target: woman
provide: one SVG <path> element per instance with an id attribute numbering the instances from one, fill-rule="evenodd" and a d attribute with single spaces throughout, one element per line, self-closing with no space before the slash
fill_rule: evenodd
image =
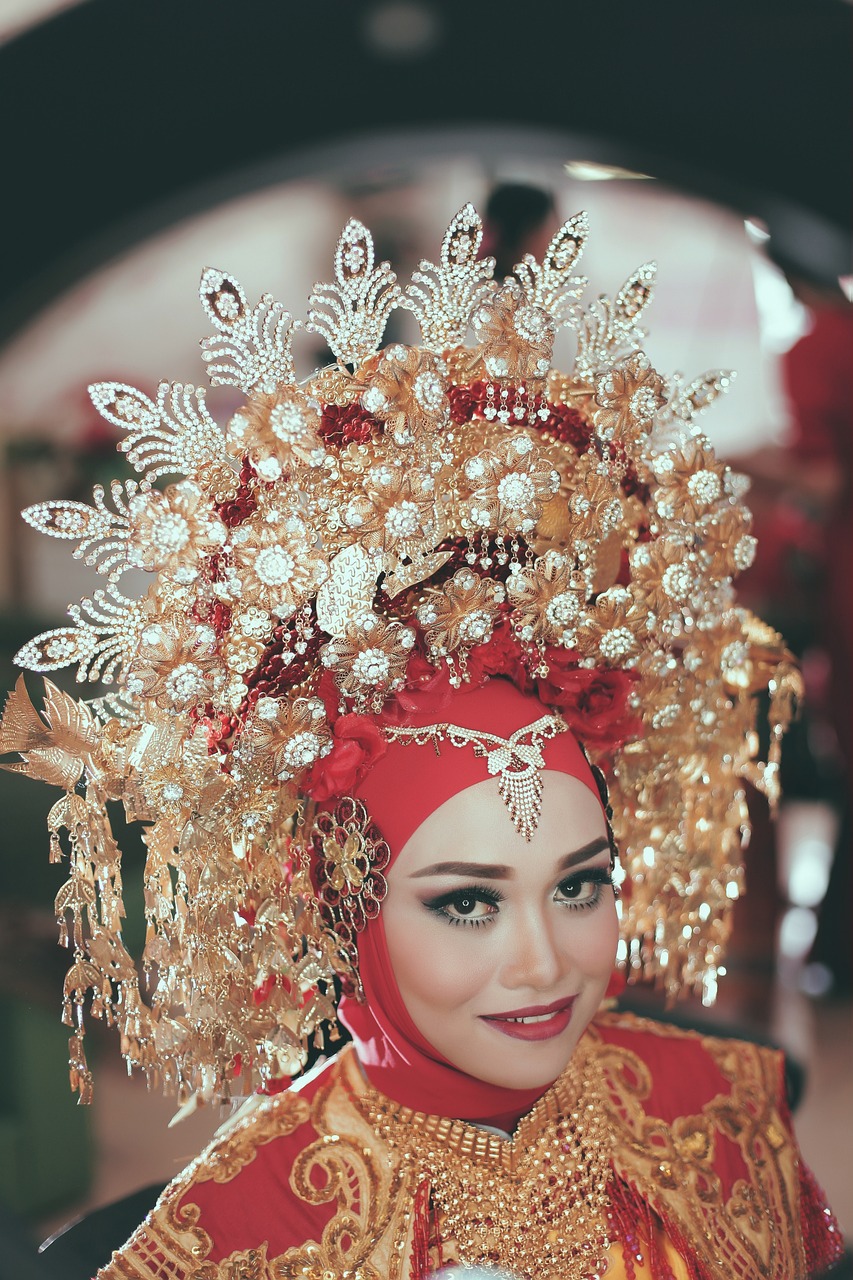
<path id="1" fill-rule="evenodd" d="M 23 754 L 21 769 L 67 789 L 50 816 L 52 839 L 68 830 L 72 876 L 56 901 L 76 954 L 66 985 L 73 1082 L 88 1097 L 81 1005 L 119 1021 L 126 1058 L 188 1099 L 265 1091 L 170 1187 L 147 1220 L 101 1275 L 180 1279 L 425 1277 L 446 1263 L 497 1265 L 519 1276 L 803 1277 L 836 1257 L 839 1236 L 791 1137 L 777 1054 L 598 1011 L 617 956 L 676 990 L 693 985 L 712 998 L 741 867 L 745 778 L 773 793 L 778 747 L 797 684 L 780 639 L 734 604 L 732 580 L 754 552 L 739 483 L 685 424 L 724 384 L 720 377 L 669 390 L 639 352 L 637 322 L 651 294 L 647 268 L 580 318 L 573 269 L 587 234 L 575 218 L 501 286 L 491 281 L 477 216 L 468 206 L 451 223 L 438 265 L 422 263 L 405 298 L 420 320 L 423 346 L 377 349 L 386 315 L 403 297 L 360 223 L 348 223 L 337 251 L 334 283 L 316 287 L 310 319 L 340 363 L 297 384 L 289 348 L 290 317 L 267 297 L 251 311 L 237 283 L 217 271 L 204 272 L 201 296 L 218 333 L 204 345 L 214 380 L 244 386 L 249 403 L 230 421 L 225 445 L 192 388 L 163 385 L 157 403 L 118 383 L 92 388 L 102 413 L 127 431 L 126 452 L 148 480 L 177 469 L 189 478 L 165 491 L 114 488 L 114 505 L 44 504 L 26 517 L 53 535 L 75 538 L 112 583 L 74 615 L 78 626 L 44 634 L 20 651 L 20 663 L 45 672 L 77 659 L 83 679 L 122 673 L 118 700 L 76 703 L 47 682 L 43 723 L 19 686 L 2 719 L 0 747 Z M 103 806 L 110 796 L 147 823 L 145 997 L 122 942 L 119 859 Z M 291 1087 L 311 1037 L 339 1015 L 354 1045 Z M 555 330 L 570 320 L 581 332 L 574 375 L 549 370 Z M 142 602 L 125 601 L 114 582 L 129 563 L 158 575 Z M 769 762 L 759 763 L 755 693 L 771 687 Z M 614 877 L 624 892 L 618 948 Z"/>

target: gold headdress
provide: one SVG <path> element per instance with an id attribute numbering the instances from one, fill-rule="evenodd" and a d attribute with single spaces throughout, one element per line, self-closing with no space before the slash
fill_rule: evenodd
<path id="1" fill-rule="evenodd" d="M 40 716 L 20 679 L 0 725 L 0 750 L 22 755 L 11 767 L 63 788 L 49 818 L 53 859 L 65 857 L 58 834 L 65 829 L 71 872 L 55 903 L 74 960 L 65 984 L 65 1018 L 72 1026 L 72 1078 L 86 1098 L 91 1086 L 82 1046 L 84 1001 L 91 991 L 93 1013 L 118 1023 L 126 1059 L 181 1094 L 226 1095 L 237 1073 L 245 1090 L 300 1069 L 307 1037 L 334 1015 L 332 979 L 352 975 L 354 949 L 316 864 L 329 856 L 351 919 L 378 908 L 387 849 L 357 828 L 355 802 L 307 838 L 303 797 L 346 793 L 344 760 L 368 761 L 377 718 L 407 694 L 426 694 L 441 672 L 455 686 L 501 670 L 532 689 L 570 725 L 607 777 L 624 872 L 623 952 L 631 974 L 655 975 L 671 994 L 697 986 L 711 999 L 742 871 L 740 851 L 748 824 L 743 781 L 776 796 L 779 741 L 799 688 L 781 639 L 736 604 L 731 581 L 754 557 L 743 479 L 719 462 L 694 419 L 729 383 L 725 373 L 664 382 L 639 349 L 654 269 L 644 265 L 616 294 L 580 308 L 583 281 L 573 274 L 588 232 L 583 215 L 563 225 L 540 263 L 527 255 L 505 283 L 493 282 L 478 216 L 468 205 L 451 222 L 437 264 L 423 262 L 404 292 L 359 221 L 348 222 L 336 250 L 333 282 L 316 286 L 306 327 L 325 338 L 337 363 L 297 381 L 290 338 L 302 326 L 266 294 L 253 309 L 235 279 L 206 269 L 199 294 L 216 333 L 202 344 L 212 383 L 240 387 L 247 402 L 221 432 L 195 387 L 163 383 L 155 400 L 122 383 L 94 385 L 91 396 L 143 480 L 94 489 L 94 503 L 46 502 L 24 512 L 33 527 L 79 544 L 74 552 L 105 577 L 105 587 L 69 610 L 74 624 L 39 635 L 16 655 L 21 666 L 44 673 L 75 663 L 79 682 L 116 683 L 116 691 L 78 702 L 48 681 Z M 145 991 L 122 940 L 121 858 L 106 816 L 110 798 L 145 826 Z M 422 344 L 379 346 L 393 308 L 415 313 Z M 564 325 L 579 335 L 573 373 L 551 369 L 554 335 Z M 770 690 L 768 763 L 758 761 L 757 694 Z M 132 566 L 155 575 L 141 600 L 124 596 L 120 576 Z M 184 477 L 161 490 L 159 477 Z"/>

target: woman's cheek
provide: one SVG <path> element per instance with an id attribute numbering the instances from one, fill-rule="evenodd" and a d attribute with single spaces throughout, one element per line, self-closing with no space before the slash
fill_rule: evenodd
<path id="1" fill-rule="evenodd" d="M 494 958 L 489 959 L 491 950 L 484 935 L 491 926 L 483 926 L 476 931 L 469 926 L 454 926 L 432 915 L 419 903 L 419 910 L 403 914 L 391 921 L 386 920 L 386 936 L 398 986 L 405 1001 L 412 996 L 426 1006 L 449 1011 L 467 1003 L 485 986 L 494 970 Z"/>

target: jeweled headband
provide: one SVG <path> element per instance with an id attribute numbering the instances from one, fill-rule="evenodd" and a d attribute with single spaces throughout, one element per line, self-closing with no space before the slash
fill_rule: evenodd
<path id="1" fill-rule="evenodd" d="M 2 717 L 0 749 L 23 757 L 7 766 L 61 788 L 49 818 L 52 858 L 70 857 L 56 909 L 74 957 L 65 985 L 65 1019 L 72 1024 L 72 1078 L 86 1097 L 91 1084 L 83 1050 L 83 1007 L 118 1023 L 127 1060 L 180 1093 L 226 1094 L 239 1073 L 242 1091 L 300 1069 L 307 1039 L 334 1013 L 332 979 L 352 975 L 353 951 L 329 923 L 306 804 L 326 808 L 355 789 L 385 748 L 384 727 L 417 724 L 442 691 L 505 676 L 564 720 L 607 777 L 624 870 L 623 945 L 631 973 L 656 976 L 672 994 L 697 986 L 711 999 L 742 874 L 746 781 L 776 795 L 779 742 L 800 686 L 780 638 L 737 604 L 732 581 L 755 554 L 743 479 L 717 460 L 697 417 L 729 384 L 725 373 L 664 381 L 640 350 L 654 270 L 646 264 L 614 296 L 579 305 L 585 281 L 574 274 L 588 231 L 582 214 L 559 228 L 540 263 L 527 255 L 505 282 L 493 282 L 478 216 L 468 205 L 451 222 L 437 263 L 423 262 L 404 290 L 358 221 L 347 222 L 335 255 L 333 282 L 316 285 L 305 326 L 327 341 L 336 363 L 298 380 L 290 340 L 301 325 L 267 294 L 252 308 L 237 281 L 217 269 L 203 272 L 200 298 L 215 332 L 202 345 L 212 384 L 241 388 L 247 400 L 222 431 L 209 414 L 202 389 L 165 382 L 154 399 L 123 383 L 99 383 L 90 393 L 141 478 L 94 490 L 94 502 L 44 502 L 24 513 L 33 526 L 72 543 L 105 585 L 70 611 L 72 622 L 24 645 L 19 664 L 43 673 L 76 664 L 78 681 L 114 687 L 77 700 L 48 681 L 41 715 L 20 681 Z M 121 860 L 105 806 L 113 798 L 146 829 L 144 987 L 122 938 Z M 420 323 L 421 344 L 380 346 L 389 314 L 407 308 Z M 578 334 L 574 368 L 565 374 L 550 367 L 555 333 L 566 325 Z M 757 694 L 770 690 L 769 753 L 759 761 Z M 149 571 L 152 585 L 140 600 L 124 595 L 121 576 L 131 566 Z M 437 709 L 429 723 L 454 723 Z"/>

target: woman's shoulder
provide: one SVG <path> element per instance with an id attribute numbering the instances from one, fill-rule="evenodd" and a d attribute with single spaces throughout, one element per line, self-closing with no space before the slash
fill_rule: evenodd
<path id="1" fill-rule="evenodd" d="M 205 1274 L 201 1263 L 215 1264 L 245 1253 L 246 1264 L 255 1265 L 318 1232 L 330 1212 L 323 1196 L 304 1198 L 293 1193 L 293 1171 L 307 1151 L 328 1139 L 328 1110 L 338 1117 L 347 1104 L 341 1060 L 348 1055 L 346 1050 L 296 1082 L 290 1089 L 272 1096 L 258 1095 L 248 1100 L 218 1131 L 211 1143 L 168 1185 L 149 1214 L 127 1243 L 98 1274 L 98 1280 L 145 1280 L 169 1276 L 169 1280 Z"/>
<path id="2" fill-rule="evenodd" d="M 764 1098 L 765 1102 L 784 1105 L 784 1056 L 780 1050 L 747 1040 L 710 1034 L 701 1029 L 688 1029 L 628 1012 L 600 1012 L 592 1023 L 588 1034 L 601 1045 L 597 1055 L 637 1098 L 646 1100 L 668 1118 L 702 1110 L 713 1102 L 736 1095 Z"/>

